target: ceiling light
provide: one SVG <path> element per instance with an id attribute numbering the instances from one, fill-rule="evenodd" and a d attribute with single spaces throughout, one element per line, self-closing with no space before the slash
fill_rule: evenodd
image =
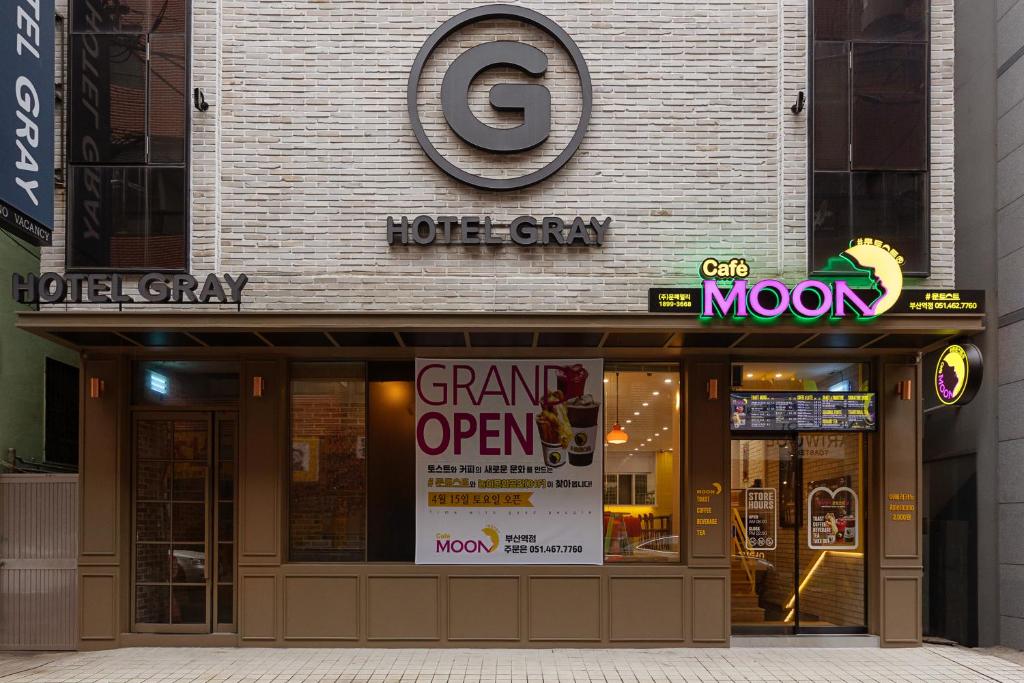
<path id="1" fill-rule="evenodd" d="M 642 405 L 642 407 L 648 407 L 649 405 L 649 403 L 647 402 L 643 402 Z"/>
<path id="2" fill-rule="evenodd" d="M 619 374 L 617 371 L 616 376 L 616 419 L 610 432 L 606 435 L 606 439 L 609 443 L 617 445 L 623 444 L 627 442 L 629 437 L 620 425 L 618 416 L 619 406 Z"/>
<path id="3" fill-rule="evenodd" d="M 632 420 L 631 419 L 627 419 L 626 422 L 626 424 L 631 424 Z"/>
<path id="4" fill-rule="evenodd" d="M 781 372 L 777 372 L 775 375 L 775 378 L 780 378 L 782 377 L 782 373 Z"/>
<path id="5" fill-rule="evenodd" d="M 608 378 L 604 378 L 604 383 L 608 383 L 609 381 L 609 379 Z"/>
<path id="6" fill-rule="evenodd" d="M 754 374 L 752 372 L 748 372 L 746 375 L 747 379 L 755 377 L 754 376 Z"/>
<path id="7" fill-rule="evenodd" d="M 609 444 L 620 445 L 626 443 L 628 440 L 628 435 L 618 423 L 615 423 L 609 433 L 605 436 Z"/>
<path id="8" fill-rule="evenodd" d="M 661 395 L 660 394 L 660 392 L 658 391 L 654 391 L 651 393 L 655 396 Z"/>
<path id="9" fill-rule="evenodd" d="M 672 379 L 670 378 L 666 378 L 664 381 L 664 383 L 668 384 L 672 383 Z"/>
<path id="10" fill-rule="evenodd" d="M 640 412 L 638 411 L 634 411 L 634 416 L 639 416 L 640 414 Z"/>

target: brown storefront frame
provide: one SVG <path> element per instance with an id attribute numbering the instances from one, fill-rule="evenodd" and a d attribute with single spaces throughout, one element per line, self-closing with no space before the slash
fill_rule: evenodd
<path id="1" fill-rule="evenodd" d="M 153 314 L 31 313 L 20 316 L 19 326 L 54 338 L 70 330 L 208 330 L 309 330 L 315 317 L 334 330 L 389 330 L 398 337 L 409 330 L 460 331 L 466 338 L 477 331 L 521 331 L 535 325 L 531 347 L 338 347 L 146 348 L 125 337 L 120 348 L 83 346 L 83 412 L 111 416 L 131 414 L 125 391 L 130 391 L 130 364 L 132 360 L 234 358 L 242 362 L 239 440 L 239 486 L 238 506 L 245 506 L 245 489 L 261 480 L 247 480 L 244 471 L 273 473 L 277 483 L 251 492 L 271 518 L 249 520 L 241 508 L 236 522 L 237 634 L 190 636 L 125 633 L 125 606 L 131 582 L 121 580 L 125 552 L 109 542 L 98 555 L 84 543 L 80 565 L 82 579 L 103 590 L 82 610 L 83 648 L 149 644 L 326 645 L 487 647 L 500 643 L 518 647 L 598 646 L 727 646 L 730 638 L 728 548 L 723 535 L 720 548 L 695 557 L 690 537 L 680 542 L 685 561 L 660 565 L 602 565 L 583 569 L 557 566 L 491 567 L 422 567 L 408 563 L 287 563 L 284 549 L 287 523 L 282 485 L 287 469 L 281 454 L 286 432 L 287 360 L 409 361 L 417 357 L 601 357 L 610 362 L 679 362 L 686 387 L 680 419 L 685 458 L 680 513 L 688 537 L 692 524 L 694 446 L 687 426 L 706 378 L 716 377 L 729 387 L 728 365 L 734 360 L 820 361 L 825 359 L 870 361 L 880 401 L 880 424 L 867 465 L 865 516 L 868 521 L 865 549 L 868 630 L 888 646 L 919 645 L 920 517 L 902 531 L 885 520 L 885 496 L 892 488 L 920 491 L 920 435 L 921 351 L 955 336 L 977 332 L 984 327 L 979 316 L 899 317 L 879 320 L 870 325 L 800 326 L 707 325 L 669 316 L 450 316 L 409 316 L 234 314 Z M 494 579 L 496 588 L 514 586 L 508 607 L 516 613 L 514 629 L 473 639 L 474 617 L 451 613 L 447 606 L 463 604 L 466 585 L 486 585 Z M 736 344 L 750 335 L 802 335 L 804 344 L 822 334 L 917 335 L 929 344 L 872 348 L 747 348 Z M 601 346 L 586 348 L 536 345 L 543 331 L 597 331 L 601 331 Z M 673 333 L 661 348 L 603 348 L 610 334 L 639 331 Z M 688 348 L 671 345 L 681 334 L 740 333 L 730 345 L 717 348 Z M 86 397 L 88 378 L 97 373 L 109 381 L 113 395 L 99 401 Z M 898 405 L 889 385 L 897 378 L 912 378 L 915 400 Z M 266 378 L 272 414 L 247 394 L 254 376 Z M 629 616 L 639 599 L 646 606 L 669 602 L 677 607 L 663 616 Z M 263 463 L 251 463 L 252 443 L 262 443 L 270 433 L 277 453 Z M 406 620 L 408 599 L 427 594 L 426 621 Z M 896 543 L 888 535 L 916 536 L 909 553 L 880 551 Z M 95 458 L 88 435 L 84 443 L 83 474 L 86 481 Z M 887 462 L 886 440 L 908 462 L 893 470 Z M 259 547 L 243 548 L 246 522 L 260 538 Z M 321 618 L 347 604 L 346 624 Z M 110 525 L 125 534 L 127 524 L 100 506 Z M 123 500 L 124 492 L 115 481 L 99 488 Z M 121 604 L 114 624 L 101 613 Z M 125 441 L 121 441 L 115 458 L 123 471 Z M 574 606 L 557 604 L 560 594 L 574 596 Z M 894 405 L 902 410 L 893 422 L 884 411 Z M 411 580 L 422 589 L 411 592 L 402 584 Z M 720 434 L 726 440 L 729 426 L 722 419 Z M 110 455 L 94 464 L 109 469 Z M 247 422 L 260 423 L 254 437 Z M 83 518 L 87 517 L 90 501 L 83 500 Z M 247 408 L 259 414 L 247 421 Z M 319 601 L 326 593 L 330 609 Z"/>

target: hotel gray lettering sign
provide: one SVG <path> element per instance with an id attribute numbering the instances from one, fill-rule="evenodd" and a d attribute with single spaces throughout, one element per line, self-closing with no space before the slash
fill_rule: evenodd
<path id="1" fill-rule="evenodd" d="M 53 0 L 1 0 L 0 5 L 0 26 L 5 33 L 0 43 L 5 53 L 0 70 L 0 217 L 0 227 L 37 247 L 52 244 L 51 230 L 53 222 L 54 188 L 54 86 L 55 20 Z"/>
<path id="2" fill-rule="evenodd" d="M 190 274 L 167 275 L 160 273 L 143 274 L 135 284 L 129 284 L 123 274 L 63 274 L 48 272 L 40 274 L 13 274 L 11 292 L 15 301 L 24 304 L 112 304 L 153 303 L 241 304 L 243 291 L 249 279 L 244 273 L 237 276 L 208 274 L 202 282 Z"/>
<path id="3" fill-rule="evenodd" d="M 520 216 L 512 220 L 506 226 L 494 221 L 488 216 L 443 216 L 433 217 L 422 215 L 412 218 L 387 216 L 387 240 L 389 245 L 418 245 L 423 246 L 437 244 L 493 246 L 512 244 L 523 246 L 544 245 L 580 246 L 601 246 L 612 219 L 592 217 L 588 219 L 578 216 L 568 219 L 550 216 L 538 218 L 531 216 Z"/>

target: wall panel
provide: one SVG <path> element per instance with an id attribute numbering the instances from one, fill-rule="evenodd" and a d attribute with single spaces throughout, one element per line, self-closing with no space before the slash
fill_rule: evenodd
<path id="1" fill-rule="evenodd" d="M 84 359 L 82 373 L 84 388 L 81 403 L 81 454 L 79 488 L 81 517 L 79 553 L 82 562 L 97 564 L 117 564 L 120 552 L 119 536 L 120 524 L 118 498 L 119 486 L 127 484 L 119 478 L 119 458 L 118 435 L 122 388 L 116 360 Z M 93 378 L 101 383 L 102 389 L 98 398 L 89 398 L 88 387 Z"/>
<path id="2" fill-rule="evenodd" d="M 886 364 L 883 369 L 883 384 L 880 389 L 883 414 L 881 422 L 883 431 L 882 446 L 882 489 L 879 499 L 882 526 L 883 566 L 921 566 L 921 520 L 919 512 L 921 489 L 921 441 L 920 434 L 921 406 L 920 399 L 921 385 L 918 370 L 913 364 Z M 913 396 L 911 400 L 903 400 L 895 393 L 899 382 L 912 382 Z"/>
<path id="3" fill-rule="evenodd" d="M 613 576 L 608 579 L 609 592 L 608 609 L 609 639 L 618 642 L 651 642 L 655 641 L 680 642 L 685 640 L 686 581 L 683 577 L 636 576 Z"/>
<path id="4" fill-rule="evenodd" d="M 286 394 L 282 365 L 276 361 L 245 362 L 243 375 L 238 494 L 238 511 L 239 565 L 279 564 L 282 558 L 281 534 L 283 519 L 283 438 L 280 427 L 280 413 Z M 253 380 L 258 377 L 263 378 L 264 388 L 262 397 L 252 397 Z"/>
<path id="5" fill-rule="evenodd" d="M 922 639 L 921 603 L 922 579 L 919 571 L 883 571 L 882 584 L 881 644 L 887 647 L 920 646 Z"/>
<path id="6" fill-rule="evenodd" d="M 97 647 L 116 647 L 120 630 L 118 622 L 119 588 L 119 571 L 115 568 L 84 567 L 79 570 L 79 602 L 80 606 L 79 631 L 82 649 L 89 649 Z"/>
<path id="7" fill-rule="evenodd" d="M 308 639 L 313 640 L 354 640 L 359 638 L 360 611 L 359 606 L 359 578 L 355 576 L 290 575 L 283 577 L 284 593 L 283 639 L 288 640 Z"/>
<path id="8" fill-rule="evenodd" d="M 520 624 L 520 581 L 518 576 L 448 576 L 448 640 L 471 640 L 518 641 L 521 635 Z"/>
<path id="9" fill-rule="evenodd" d="M 691 600 L 692 609 L 690 613 L 692 640 L 693 644 L 728 644 L 731 629 L 730 614 L 730 595 L 727 574 L 718 575 L 702 573 L 691 578 L 692 593 Z"/>
<path id="10" fill-rule="evenodd" d="M 685 413 L 686 469 L 683 517 L 687 530 L 687 552 L 690 566 L 727 566 L 729 562 L 728 544 L 731 537 L 729 517 L 729 435 L 728 428 L 730 375 L 728 363 L 695 363 L 688 364 L 686 379 Z M 709 397 L 713 392 L 717 392 L 717 398 Z"/>
<path id="11" fill-rule="evenodd" d="M 411 575 L 371 575 L 367 577 L 366 606 L 366 632 L 368 640 L 437 640 L 441 638 L 441 581 L 438 575 Z"/>
<path id="12" fill-rule="evenodd" d="M 242 641 L 272 641 L 277 639 L 277 605 L 278 601 L 277 590 L 277 578 L 272 575 L 244 575 L 240 577 L 239 604 L 239 634 Z"/>
<path id="13" fill-rule="evenodd" d="M 602 608 L 601 591 L 601 579 L 599 575 L 576 576 L 532 576 L 529 580 L 529 641 L 600 641 L 602 636 L 601 621 Z"/>

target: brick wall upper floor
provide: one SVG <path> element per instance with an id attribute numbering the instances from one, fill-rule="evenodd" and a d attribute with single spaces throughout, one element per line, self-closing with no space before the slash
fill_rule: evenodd
<path id="1" fill-rule="evenodd" d="M 693 284 L 699 262 L 707 256 L 747 257 L 755 277 L 801 278 L 808 270 L 808 111 L 794 115 L 789 107 L 808 86 L 808 2 L 804 0 L 627 2 L 540 0 L 520 4 L 551 18 L 576 42 L 588 65 L 594 95 L 589 127 L 577 152 L 561 170 L 537 185 L 507 193 L 473 188 L 446 175 L 425 155 L 410 125 L 406 93 L 410 67 L 428 36 L 445 21 L 478 3 L 461 1 L 253 0 L 192 0 L 190 87 L 200 87 L 213 107 L 190 113 L 189 265 L 193 274 L 245 272 L 250 278 L 245 308 L 279 310 L 526 311 L 645 310 L 648 287 Z M 566 145 L 580 116 L 581 84 L 566 53 L 538 28 L 512 20 L 490 20 L 465 28 L 447 39 L 426 63 L 417 98 L 426 132 L 441 153 L 472 172 L 516 175 L 545 165 Z M 551 134 L 544 145 L 510 157 L 477 150 L 458 139 L 445 124 L 436 96 L 444 73 L 453 58 L 479 42 L 506 39 L 534 43 L 551 58 L 543 81 L 551 93 Z M 601 247 L 409 246 L 387 244 L 386 218 L 419 216 L 490 216 L 500 224 L 521 215 L 612 218 Z M 953 0 L 934 0 L 930 15 L 930 249 L 932 285 L 953 285 Z M 483 121 L 511 125 L 487 105 L 487 93 L 495 83 L 516 78 L 511 70 L 491 69 L 473 84 L 471 107 Z M 43 251 L 43 270 L 62 270 L 65 256 L 64 200 L 59 191 L 54 246 Z"/>

